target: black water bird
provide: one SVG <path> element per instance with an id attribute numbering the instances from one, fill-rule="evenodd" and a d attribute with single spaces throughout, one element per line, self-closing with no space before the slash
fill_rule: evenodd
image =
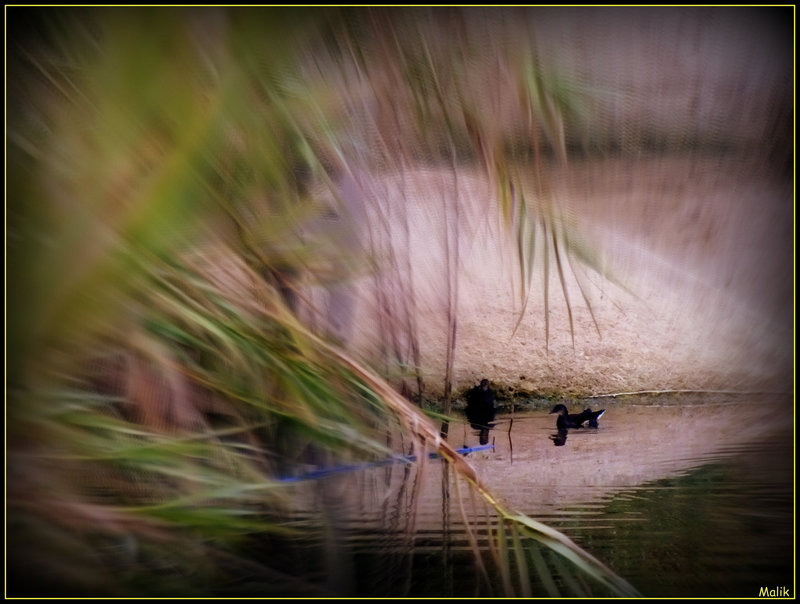
<path id="1" fill-rule="evenodd" d="M 580 428 L 588 423 L 588 427 L 593 428 L 597 428 L 599 419 L 605 411 L 605 409 L 593 411 L 589 408 L 577 414 L 569 414 L 565 405 L 561 404 L 556 404 L 550 413 L 558 413 L 557 424 L 557 430 L 566 430 L 570 428 Z"/>
<path id="2" fill-rule="evenodd" d="M 488 443 L 489 430 L 495 417 L 495 397 L 494 393 L 490 387 L 487 379 L 483 379 L 480 383 L 480 385 L 473 388 L 467 394 L 467 403 L 466 412 L 467 418 L 472 428 L 480 431 L 480 437 L 479 441 L 482 445 Z"/>

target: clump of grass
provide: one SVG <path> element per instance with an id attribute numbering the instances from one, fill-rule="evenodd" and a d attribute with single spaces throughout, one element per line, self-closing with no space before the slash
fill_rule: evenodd
<path id="1" fill-rule="evenodd" d="M 297 318 L 300 301 L 324 324 L 324 312 L 305 298 L 297 275 L 331 289 L 348 279 L 358 254 L 330 232 L 311 242 L 297 234 L 320 217 L 313 184 L 329 190 L 343 215 L 352 210 L 342 192 L 344 176 L 377 169 L 382 162 L 408 162 L 416 153 L 435 160 L 442 144 L 454 178 L 465 149 L 481 153 L 504 188 L 510 183 L 489 114 L 468 106 L 473 75 L 464 60 L 473 51 L 464 37 L 455 60 L 435 35 L 435 15 L 424 11 L 397 25 L 388 12 L 179 9 L 13 9 L 11 19 L 23 16 L 31 27 L 10 37 L 9 73 L 14 84 L 9 112 L 9 349 L 15 351 L 8 371 L 8 536 L 12 595 L 203 595 L 238 592 L 319 593 L 327 584 L 314 574 L 294 575 L 282 567 L 279 546 L 307 531 L 292 524 L 292 513 L 305 496 L 281 480 L 311 467 L 377 461 L 406 450 L 438 453 L 496 518 L 489 562 L 503 571 L 498 593 L 532 593 L 527 576 L 546 571 L 531 545 L 540 544 L 617 594 L 633 592 L 624 581 L 557 532 L 504 508 L 427 418 L 374 371 L 345 352 L 331 334 Z M 565 249 L 547 211 L 527 213 L 505 196 L 506 210 L 520 224 L 539 224 L 553 241 L 559 274 Z M 333 514 L 314 529 L 327 569 L 336 568 L 337 524 Z M 562 117 L 540 86 L 528 113 L 540 115 L 556 142 Z M 449 305 L 449 351 L 455 350 L 457 307 Z M 413 310 L 398 325 L 413 332 Z M 412 345 L 402 363 L 418 362 Z M 347 78 L 326 78 L 338 68 Z M 366 118 L 368 135 L 357 135 Z"/>

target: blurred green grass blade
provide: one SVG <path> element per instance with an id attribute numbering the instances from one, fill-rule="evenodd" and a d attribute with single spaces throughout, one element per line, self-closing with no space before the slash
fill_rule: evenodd
<path id="1" fill-rule="evenodd" d="M 515 564 L 519 575 L 520 587 L 519 593 L 521 597 L 527 598 L 532 596 L 532 589 L 529 574 L 529 569 L 526 556 L 526 548 L 524 543 L 515 527 L 512 526 L 511 536 L 512 540 L 515 559 Z"/>
<path id="2" fill-rule="evenodd" d="M 541 581 L 548 596 L 552 598 L 560 597 L 560 593 L 553 578 L 552 574 L 536 542 L 531 539 L 532 543 L 526 548 L 533 562 L 533 568 L 536 573 L 536 577 Z"/>

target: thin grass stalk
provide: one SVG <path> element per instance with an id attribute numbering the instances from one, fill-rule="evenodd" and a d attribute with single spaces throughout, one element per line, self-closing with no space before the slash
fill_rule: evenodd
<path id="1" fill-rule="evenodd" d="M 417 394 L 416 398 L 418 405 L 422 406 L 424 385 L 421 370 L 422 365 L 419 341 L 419 333 L 416 319 L 417 315 L 416 297 L 410 247 L 410 230 L 407 211 L 403 211 L 403 224 L 405 237 L 409 250 L 405 257 L 406 281 L 405 288 L 406 294 L 404 298 L 405 314 L 407 321 L 406 329 L 417 387 Z M 402 185 L 405 195 L 405 180 Z"/>
<path id="2" fill-rule="evenodd" d="M 473 522 L 477 523 L 480 521 L 476 512 L 477 508 L 474 498 L 471 501 L 473 511 L 472 520 L 468 515 L 465 506 L 464 498 L 461 489 L 461 481 L 457 478 L 454 482 L 456 493 L 456 499 L 459 507 L 459 511 L 463 522 L 467 538 L 469 542 L 477 568 L 481 576 L 485 581 L 488 586 L 491 583 L 487 569 L 484 563 L 482 553 L 473 528 Z M 474 492 L 469 492 L 474 496 Z"/>
<path id="3" fill-rule="evenodd" d="M 520 272 L 520 284 L 522 300 L 519 316 L 512 332 L 513 338 L 525 317 L 531 294 L 532 282 L 531 278 L 536 256 L 536 222 L 528 222 L 528 215 L 526 209 L 526 200 L 522 189 L 519 193 L 520 198 L 519 207 L 519 218 L 520 226 L 518 227 L 517 246 L 518 264 Z"/>
<path id="4" fill-rule="evenodd" d="M 537 577 L 541 580 L 544 588 L 549 597 L 555 598 L 561 595 L 553 579 L 552 574 L 539 548 L 537 543 L 534 542 L 526 549 L 532 560 L 532 565 Z"/>
<path id="5" fill-rule="evenodd" d="M 557 571 L 558 575 L 564 582 L 567 588 L 573 597 L 589 598 L 591 594 L 586 590 L 584 585 L 580 582 L 579 577 L 573 575 L 573 570 L 566 565 L 563 559 L 560 556 L 556 555 L 552 556 L 553 564 Z"/>
<path id="6" fill-rule="evenodd" d="M 441 496 L 442 518 L 442 542 L 441 546 L 442 556 L 442 573 L 443 583 L 445 588 L 444 593 L 453 593 L 452 539 L 451 534 L 452 521 L 451 516 L 451 469 L 450 464 L 443 462 L 440 464 L 441 470 Z"/>
<path id="7" fill-rule="evenodd" d="M 495 524 L 496 528 L 496 544 L 497 560 L 496 564 L 500 572 L 501 581 L 503 593 L 509 596 L 515 597 L 519 594 L 515 593 L 511 575 L 511 561 L 509 547 L 509 538 L 506 533 L 505 518 L 498 517 Z"/>
<path id="8" fill-rule="evenodd" d="M 519 593 L 521 597 L 532 597 L 532 591 L 529 573 L 529 567 L 526 558 L 526 549 L 523 544 L 518 532 L 512 525 L 512 533 L 513 547 L 515 558 L 516 566 L 519 575 L 520 589 Z"/>
<path id="9" fill-rule="evenodd" d="M 451 411 L 452 381 L 456 341 L 458 302 L 458 232 L 457 222 L 452 223 L 456 231 L 451 237 L 451 222 L 449 218 L 449 207 L 445 201 L 445 195 L 443 191 L 442 196 L 445 220 L 444 226 L 445 234 L 445 267 L 447 272 L 446 279 L 447 284 L 446 327 L 446 351 L 443 404 L 443 415 L 450 415 Z M 442 434 L 446 439 L 448 432 L 449 424 L 446 420 L 441 427 Z M 454 181 L 454 190 L 457 190 L 457 178 L 454 164 L 451 168 Z M 451 254 L 451 245 L 456 247 Z"/>
<path id="10" fill-rule="evenodd" d="M 575 337 L 574 322 L 572 308 L 569 297 L 567 284 L 565 278 L 561 257 L 561 253 L 559 247 L 557 234 L 555 229 L 551 229 L 552 242 L 554 254 L 556 261 L 557 270 L 566 305 L 570 330 L 573 352 L 575 348 Z"/>
<path id="11" fill-rule="evenodd" d="M 416 538 L 416 523 L 418 507 L 424 476 L 426 464 L 417 464 L 412 488 L 412 492 L 407 510 L 409 542 L 409 554 L 407 558 L 405 589 L 406 594 L 410 592 L 411 588 L 413 561 L 413 549 Z"/>
<path id="12" fill-rule="evenodd" d="M 540 224 L 542 228 L 543 234 L 542 238 L 544 243 L 543 260 L 543 294 L 544 306 L 545 328 L 545 352 L 549 354 L 550 312 L 550 299 L 549 295 L 550 281 L 550 254 L 547 242 L 548 238 L 548 225 L 543 215 L 540 219 Z"/>
<path id="13" fill-rule="evenodd" d="M 599 337 L 602 339 L 602 336 L 598 322 L 595 314 L 593 305 L 589 298 L 585 288 L 575 268 L 572 258 L 572 254 L 566 253 L 567 262 L 578 286 L 582 296 L 584 303 L 590 314 L 594 326 Z"/>

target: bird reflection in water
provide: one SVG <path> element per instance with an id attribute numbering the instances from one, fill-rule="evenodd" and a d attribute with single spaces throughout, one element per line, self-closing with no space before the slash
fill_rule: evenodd
<path id="1" fill-rule="evenodd" d="M 549 437 L 553 442 L 555 446 L 564 446 L 566 443 L 568 432 L 567 428 L 562 430 L 558 430 L 557 434 L 551 434 Z"/>

